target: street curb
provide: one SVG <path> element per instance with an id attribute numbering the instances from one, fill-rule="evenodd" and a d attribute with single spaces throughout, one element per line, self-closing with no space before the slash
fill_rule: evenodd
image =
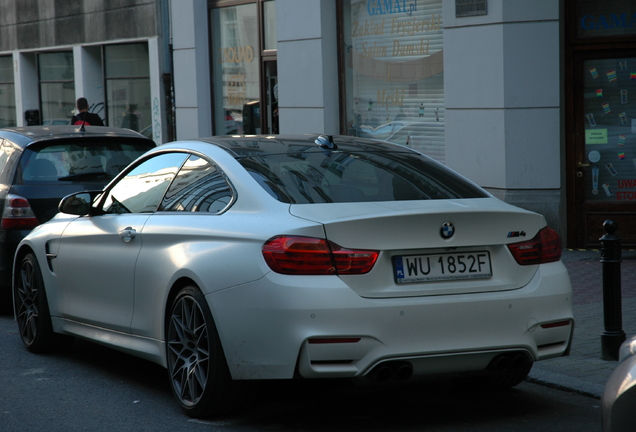
<path id="1" fill-rule="evenodd" d="M 540 370 L 536 369 L 532 369 L 526 380 L 526 381 L 561 390 L 569 391 L 589 397 L 597 399 L 600 399 L 604 389 L 604 385 L 597 384 L 593 383 L 573 377 L 558 373 Z"/>

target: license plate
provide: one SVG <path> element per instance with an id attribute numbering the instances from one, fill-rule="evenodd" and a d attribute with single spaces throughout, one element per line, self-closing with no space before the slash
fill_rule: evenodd
<path id="1" fill-rule="evenodd" d="M 418 255 L 393 257 L 395 279 L 398 284 L 406 283 L 465 279 L 475 279 L 492 277 L 492 271 L 489 251 L 473 251 L 475 252 Z"/>

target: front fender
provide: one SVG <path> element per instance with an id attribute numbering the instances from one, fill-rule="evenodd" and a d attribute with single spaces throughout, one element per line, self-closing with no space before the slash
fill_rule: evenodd
<path id="1" fill-rule="evenodd" d="M 12 269 L 13 269 L 12 285 L 14 285 L 23 259 L 27 254 L 32 253 L 35 255 L 41 270 L 50 310 L 51 316 L 60 316 L 61 312 L 61 305 L 59 299 L 59 286 L 57 276 L 55 272 L 55 261 L 63 233 L 69 223 L 76 219 L 78 216 L 63 215 L 57 216 L 46 223 L 36 227 L 19 243 L 14 256 Z"/>

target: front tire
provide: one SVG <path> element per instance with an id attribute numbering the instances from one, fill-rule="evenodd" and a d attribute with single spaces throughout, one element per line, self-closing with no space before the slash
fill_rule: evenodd
<path id="1" fill-rule="evenodd" d="M 232 381 L 212 315 L 204 297 L 197 287 L 190 286 L 181 290 L 173 302 L 168 318 L 166 343 L 168 372 L 173 393 L 188 416 L 198 418 L 204 418 L 233 412 L 238 406 L 238 384 Z"/>
<path id="2" fill-rule="evenodd" d="M 24 344 L 28 350 L 34 353 L 44 353 L 52 351 L 54 347 L 55 336 L 53 330 L 42 274 L 36 257 L 32 254 L 27 254 L 21 262 L 14 285 L 14 304 L 20 335 Z"/>

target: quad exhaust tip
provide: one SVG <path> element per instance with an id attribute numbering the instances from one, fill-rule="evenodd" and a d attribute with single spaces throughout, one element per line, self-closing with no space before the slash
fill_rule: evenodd
<path id="1" fill-rule="evenodd" d="M 373 380 L 381 383 L 396 382 L 404 382 L 410 379 L 413 374 L 413 367 L 411 363 L 406 361 L 388 361 L 377 366 L 366 376 Z"/>
<path id="2" fill-rule="evenodd" d="M 531 363 L 531 360 L 527 354 L 519 353 L 505 353 L 499 355 L 492 360 L 488 365 L 487 369 L 495 372 L 504 372 L 510 370 L 519 370 L 527 367 L 528 363 Z"/>

